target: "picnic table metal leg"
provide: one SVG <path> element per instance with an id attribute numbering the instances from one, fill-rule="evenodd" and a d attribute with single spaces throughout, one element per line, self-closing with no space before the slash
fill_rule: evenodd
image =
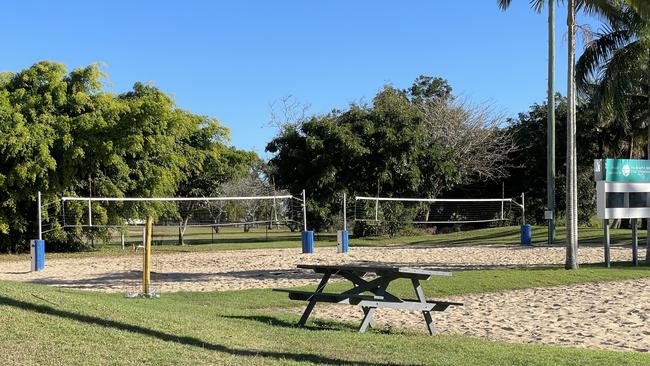
<path id="1" fill-rule="evenodd" d="M 363 307 L 364 315 L 364 317 L 359 328 L 359 332 L 362 333 L 366 331 L 368 327 L 373 325 L 374 324 L 374 320 L 373 318 L 376 308 L 367 307 Z"/>
<path id="2" fill-rule="evenodd" d="M 305 325 L 307 320 L 311 313 L 317 301 L 315 295 L 309 302 L 298 324 L 301 327 Z M 331 276 L 331 273 L 325 273 L 314 293 L 322 293 L 328 281 Z"/>
<path id="3" fill-rule="evenodd" d="M 362 333 L 366 331 L 369 326 L 372 327 L 375 323 L 374 319 L 375 307 L 369 307 L 365 306 L 361 308 L 363 309 L 364 315 L 363 319 L 359 328 L 359 332 Z M 369 291 L 374 293 L 378 296 L 383 296 L 386 292 L 387 287 L 392 278 L 383 277 L 377 286 Z"/>
<path id="4" fill-rule="evenodd" d="M 414 278 L 411 280 L 418 299 L 421 303 L 426 303 L 426 298 L 423 291 L 418 279 Z M 423 316 L 425 320 L 429 334 L 434 335 L 436 334 L 436 330 L 431 315 L 429 311 L 422 311 Z"/>
<path id="5" fill-rule="evenodd" d="M 374 317 L 374 313 L 370 316 L 369 325 L 370 327 L 374 327 L 376 323 Z M 368 312 L 369 312 L 371 308 L 367 308 L 367 310 L 364 309 L 364 315 Z"/>

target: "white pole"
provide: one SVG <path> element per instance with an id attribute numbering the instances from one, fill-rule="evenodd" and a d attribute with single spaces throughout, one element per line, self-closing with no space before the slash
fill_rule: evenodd
<path id="1" fill-rule="evenodd" d="M 91 208 L 92 210 L 92 202 L 89 198 L 88 203 L 88 218 L 89 226 L 92 226 L 92 213 Z"/>
<path id="2" fill-rule="evenodd" d="M 525 211 L 525 196 L 523 191 L 521 195 L 522 203 L 522 224 L 524 225 L 526 224 Z"/>
<path id="3" fill-rule="evenodd" d="M 278 220 L 277 208 L 276 203 L 275 191 L 274 189 L 273 203 L 273 207 L 274 219 L 277 226 Z"/>
<path id="4" fill-rule="evenodd" d="M 375 205 L 375 221 L 378 221 L 378 206 L 379 200 L 378 198 L 374 201 L 376 202 Z"/>
<path id="5" fill-rule="evenodd" d="M 347 225 L 346 206 L 346 194 L 344 191 L 343 196 L 343 229 L 346 230 L 347 230 Z"/>
<path id="6" fill-rule="evenodd" d="M 42 212 L 41 193 L 42 192 L 38 191 L 37 196 L 37 201 L 38 207 L 37 211 L 38 219 L 38 239 L 42 241 Z"/>
<path id="7" fill-rule="evenodd" d="M 504 218 L 504 194 L 504 183 L 502 183 L 502 193 L 501 210 L 501 220 L 505 219 Z"/>
<path id="8" fill-rule="evenodd" d="M 306 210 L 306 194 L 304 188 L 302 191 L 303 209 L 303 217 L 304 227 L 304 231 L 307 231 L 307 227 Z"/>

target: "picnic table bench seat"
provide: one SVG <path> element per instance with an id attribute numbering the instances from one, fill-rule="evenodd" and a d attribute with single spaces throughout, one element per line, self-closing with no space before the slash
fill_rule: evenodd
<path id="1" fill-rule="evenodd" d="M 408 300 L 406 299 L 402 301 L 383 301 L 370 298 L 371 299 L 362 299 L 357 296 L 352 296 L 349 301 L 350 304 L 364 307 L 375 308 L 390 308 L 403 310 L 424 311 L 446 311 L 451 306 L 463 306 L 463 303 L 435 300 L 428 300 L 425 302 L 421 302 L 418 300 Z"/>
<path id="2" fill-rule="evenodd" d="M 306 291 L 287 289 L 273 289 L 273 291 L 281 292 L 285 292 L 289 294 L 289 299 L 294 300 L 305 301 L 309 301 L 315 299 L 320 302 L 336 303 L 347 304 L 351 304 L 352 299 L 353 297 L 349 295 L 337 293 L 324 293 L 322 292 L 316 293 L 312 291 Z M 377 298 L 375 296 L 367 295 L 359 295 L 355 296 L 359 301 L 366 300 L 374 300 Z"/>
<path id="3" fill-rule="evenodd" d="M 401 301 L 386 301 L 382 296 L 362 295 L 350 295 L 338 293 L 328 293 L 287 289 L 273 289 L 273 291 L 280 292 L 285 292 L 289 294 L 289 300 L 308 301 L 314 299 L 319 302 L 346 304 L 355 305 L 372 308 L 389 308 L 406 310 L 427 311 L 445 311 L 451 306 L 463 306 L 464 303 L 435 300 L 427 300 L 424 304 L 416 299 L 405 299 Z"/>
<path id="4" fill-rule="evenodd" d="M 417 278 L 423 280 L 427 280 L 432 276 L 452 276 L 452 272 L 429 270 L 409 267 L 377 266 L 349 265 L 313 265 L 299 264 L 296 268 L 306 269 L 310 269 L 317 273 L 357 272 L 365 275 L 369 273 L 374 273 L 377 275 L 396 275 L 401 278 Z"/>

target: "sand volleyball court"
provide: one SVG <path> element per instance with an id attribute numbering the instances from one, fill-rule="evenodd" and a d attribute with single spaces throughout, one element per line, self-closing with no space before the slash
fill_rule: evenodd
<path id="1" fill-rule="evenodd" d="M 449 298 L 466 304 L 466 308 L 455 308 L 444 314 L 433 314 L 440 332 L 463 334 L 490 339 L 530 343 L 541 343 L 627 351 L 650 352 L 650 278 L 643 279 L 526 289 L 494 293 L 461 295 Z M 178 291 L 216 291 L 297 286 L 316 283 L 318 276 L 295 268 L 297 264 L 380 264 L 419 267 L 454 271 L 495 268 L 530 267 L 563 264 L 565 252 L 563 247 L 473 246 L 428 247 L 353 247 L 348 254 L 337 254 L 334 247 L 318 248 L 313 255 L 301 254 L 299 249 L 270 249 L 180 253 L 156 253 L 154 248 L 152 279 L 154 288 L 162 293 Z M 46 259 L 45 271 L 30 273 L 28 261 L 0 262 L 0 279 L 45 284 L 58 287 L 111 292 L 138 291 L 142 258 L 141 252 L 126 255 L 64 259 Z M 377 324 L 425 330 L 419 314 L 379 308 L 376 317 Z M 345 319 L 358 323 L 360 310 L 352 306 L 318 305 L 315 312 L 316 317 Z M 581 247 L 579 254 L 581 263 L 601 263 L 603 252 L 601 247 Z M 611 254 L 614 261 L 630 260 L 630 248 L 614 247 Z M 301 312 L 301 307 L 290 311 Z M 642 248 L 640 256 L 646 255 Z"/>

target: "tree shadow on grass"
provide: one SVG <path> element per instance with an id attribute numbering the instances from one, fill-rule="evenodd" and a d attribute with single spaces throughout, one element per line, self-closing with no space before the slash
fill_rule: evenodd
<path id="1" fill-rule="evenodd" d="M 646 260 L 639 259 L 639 265 L 635 267 L 632 261 L 611 261 L 611 268 L 619 270 L 631 270 L 650 269 L 650 263 L 645 261 Z M 592 269 L 603 268 L 607 268 L 605 263 L 584 263 L 580 264 L 580 268 L 587 268 Z"/>
<path id="2" fill-rule="evenodd" d="M 273 316 L 257 315 L 250 316 L 238 315 L 227 315 L 222 318 L 243 320 L 260 322 L 267 325 L 286 328 L 298 328 L 313 331 L 337 331 L 358 332 L 358 324 L 356 325 L 351 323 L 325 320 L 321 319 L 314 319 L 309 323 L 302 327 L 298 326 L 297 322 L 283 320 Z M 410 331 L 398 328 L 376 324 L 369 329 L 374 333 L 390 335 L 403 334 L 410 334 Z"/>
<path id="3" fill-rule="evenodd" d="M 342 331 L 354 331 L 358 330 L 354 326 L 350 324 L 329 321 L 317 320 L 319 319 L 314 320 L 302 327 L 298 326 L 297 321 L 288 321 L 273 316 L 257 315 L 248 316 L 242 315 L 224 315 L 223 318 L 240 320 L 253 321 L 276 327 L 306 329 L 306 330 L 319 331 L 331 330 Z"/>
<path id="4" fill-rule="evenodd" d="M 209 343 L 193 337 L 175 335 L 147 328 L 137 325 L 80 314 L 44 305 L 35 304 L 6 297 L 0 295 L 0 305 L 15 307 L 21 310 L 35 312 L 41 314 L 49 315 L 93 325 L 125 331 L 152 337 L 162 341 L 191 346 L 212 351 L 221 352 L 236 356 L 251 357 L 262 357 L 277 360 L 289 360 L 331 365 L 375 365 L 378 363 L 351 360 L 347 360 L 307 353 L 294 353 L 239 349 L 228 347 L 224 345 Z M 398 365 L 391 363 L 383 363 L 386 365 Z"/>
<path id="5" fill-rule="evenodd" d="M 220 281 L 225 278 L 248 279 L 262 281 L 301 280 L 312 280 L 317 281 L 321 275 L 298 269 L 264 269 L 257 270 L 226 272 L 151 272 L 152 283 L 157 286 L 168 284 L 177 284 Z M 30 280 L 31 283 L 61 287 L 70 288 L 87 289 L 120 288 L 131 287 L 141 282 L 142 271 L 119 271 L 121 272 L 105 273 L 92 277 L 88 277 L 77 279 L 71 279 L 56 277 L 50 277 L 38 278 Z"/>

